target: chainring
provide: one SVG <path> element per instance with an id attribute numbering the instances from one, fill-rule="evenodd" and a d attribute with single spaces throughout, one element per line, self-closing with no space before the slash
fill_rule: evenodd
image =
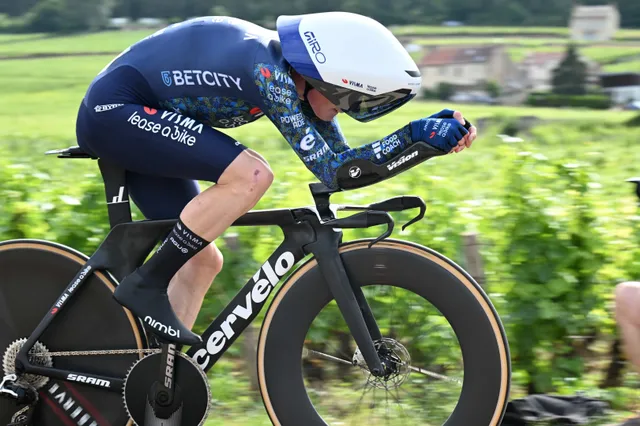
<path id="1" fill-rule="evenodd" d="M 180 426 L 199 426 L 203 425 L 207 417 L 210 407 L 211 396 L 209 384 L 206 376 L 202 369 L 189 357 L 183 353 L 177 351 L 174 363 L 174 377 L 175 387 L 182 400 Z M 145 419 L 145 413 L 151 409 L 148 396 L 151 388 L 157 380 L 161 367 L 162 353 L 156 353 L 145 357 L 135 362 L 127 374 L 123 388 L 123 403 L 130 417 L 137 426 L 169 424 L 168 420 L 159 419 L 154 423 L 149 418 Z"/>

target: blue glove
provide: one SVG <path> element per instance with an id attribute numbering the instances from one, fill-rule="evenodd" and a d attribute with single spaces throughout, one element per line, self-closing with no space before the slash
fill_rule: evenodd
<path id="1" fill-rule="evenodd" d="M 455 111 L 450 109 L 443 109 L 443 110 L 428 117 L 429 118 L 453 118 L 453 115 Z"/>
<path id="2" fill-rule="evenodd" d="M 448 152 L 457 145 L 459 140 L 461 140 L 469 131 L 454 118 L 447 119 L 427 118 L 416 120 L 410 122 L 411 136 L 413 142 L 423 141 L 430 145 L 443 151 Z"/>

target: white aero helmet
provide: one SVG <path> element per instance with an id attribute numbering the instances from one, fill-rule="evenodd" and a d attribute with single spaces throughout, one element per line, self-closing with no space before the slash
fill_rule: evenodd
<path id="1" fill-rule="evenodd" d="M 309 84 L 344 112 L 361 122 L 374 120 L 400 107 L 416 96 L 421 84 L 421 75 L 415 63 L 396 37 L 384 26 L 371 18 L 347 12 L 329 12 L 292 16 L 280 16 L 277 20 L 277 29 L 284 58 Z"/>

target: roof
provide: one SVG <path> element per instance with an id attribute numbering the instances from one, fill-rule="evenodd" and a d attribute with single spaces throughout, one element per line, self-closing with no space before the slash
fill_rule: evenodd
<path id="1" fill-rule="evenodd" d="M 613 14 L 617 14 L 618 10 L 615 6 L 611 5 L 585 6 L 575 6 L 572 11 L 572 17 L 576 18 L 608 17 Z"/>
<path id="2" fill-rule="evenodd" d="M 499 46 L 482 46 L 478 47 L 438 47 L 431 50 L 421 59 L 419 66 L 431 66 L 457 64 L 476 63 L 484 63 L 488 62 L 493 52 Z"/>
<path id="3" fill-rule="evenodd" d="M 632 73 L 629 72 L 625 73 L 608 73 L 600 75 L 601 86 L 604 88 L 618 87 L 635 86 L 640 86 L 640 73 Z"/>
<path id="4" fill-rule="evenodd" d="M 559 51 L 557 52 L 533 52 L 525 57 L 522 62 L 523 63 L 529 65 L 541 65 L 547 63 L 551 61 L 561 61 L 567 53 L 563 51 Z"/>

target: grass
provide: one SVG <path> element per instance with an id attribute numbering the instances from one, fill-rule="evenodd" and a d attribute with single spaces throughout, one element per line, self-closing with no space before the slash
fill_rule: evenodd
<path id="1" fill-rule="evenodd" d="M 421 35 L 428 36 L 451 35 L 467 36 L 469 35 L 498 34 L 507 36 L 524 35 L 536 35 L 556 37 L 566 37 L 570 34 L 568 27 L 508 27 L 492 26 L 488 27 L 478 26 L 466 26 L 454 27 L 438 26 L 406 25 L 408 26 L 391 27 L 392 32 L 398 36 L 405 35 Z M 640 39 L 640 29 L 634 29 L 622 28 L 616 34 L 613 40 L 635 40 Z"/>
<path id="2" fill-rule="evenodd" d="M 118 53 L 128 46 L 138 41 L 146 36 L 156 31 L 152 30 L 138 30 L 136 31 L 108 31 L 88 34 L 69 36 L 46 36 L 46 38 L 20 38 L 11 43 L 1 43 L 4 38 L 0 38 L 0 57 L 23 56 L 38 53 L 47 53 L 51 54 L 70 53 L 102 52 L 109 53 Z"/>
<path id="3" fill-rule="evenodd" d="M 604 72 L 640 72 L 640 59 L 638 60 L 632 61 L 606 65 L 604 67 Z"/>

